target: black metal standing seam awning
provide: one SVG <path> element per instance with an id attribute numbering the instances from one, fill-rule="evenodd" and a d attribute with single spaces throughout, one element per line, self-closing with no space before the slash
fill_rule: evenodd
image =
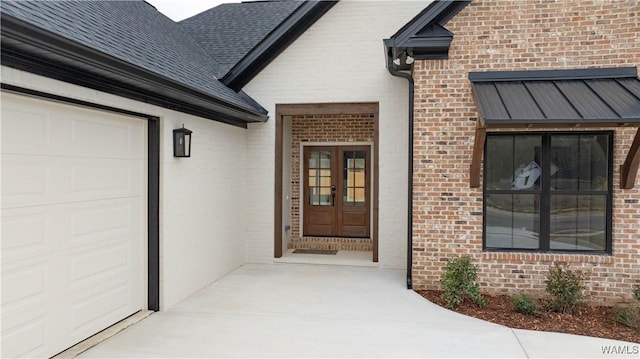
<path id="1" fill-rule="evenodd" d="M 475 101 L 479 111 L 470 180 L 471 187 L 480 187 L 480 167 L 487 129 L 500 128 L 589 126 L 608 127 L 631 126 L 640 128 L 640 81 L 635 67 L 620 68 L 534 71 L 484 72 L 469 72 Z M 624 163 L 621 167 L 621 188 L 632 188 L 640 165 L 640 129 L 639 129 Z"/>

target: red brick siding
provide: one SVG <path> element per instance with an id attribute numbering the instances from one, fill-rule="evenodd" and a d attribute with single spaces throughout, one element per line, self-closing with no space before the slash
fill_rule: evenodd
<path id="1" fill-rule="evenodd" d="M 437 288 L 444 263 L 455 255 L 470 255 L 479 266 L 479 282 L 486 291 L 514 293 L 521 290 L 537 293 L 544 290 L 544 281 L 550 264 L 557 261 L 568 262 L 570 266 L 589 270 L 592 274 L 588 289 L 594 301 L 629 300 L 634 282 L 640 277 L 640 182 L 632 190 L 621 190 L 619 166 L 623 163 L 635 133 L 636 128 L 614 128 L 613 256 L 590 255 L 482 252 L 482 188 L 469 188 L 469 171 L 477 112 L 472 96 L 467 72 L 473 71 L 566 69 L 571 68 L 639 66 L 640 61 L 640 4 L 636 1 L 478 1 L 470 4 L 445 26 L 455 34 L 448 60 L 416 61 L 413 73 L 416 83 L 415 111 L 414 174 L 413 281 L 415 288 Z M 613 128 L 573 128 L 573 130 L 609 130 Z M 541 131 L 555 129 L 535 129 Z"/>
<path id="2" fill-rule="evenodd" d="M 309 238 L 301 239 L 300 218 L 300 165 L 301 143 L 307 142 L 320 143 L 373 142 L 375 134 L 375 119 L 373 115 L 365 114 L 358 115 L 332 115 L 292 116 L 291 171 L 292 175 L 291 186 L 291 241 L 288 248 L 338 249 L 345 250 L 355 250 L 372 251 L 372 244 L 370 239 L 320 238 Z"/>

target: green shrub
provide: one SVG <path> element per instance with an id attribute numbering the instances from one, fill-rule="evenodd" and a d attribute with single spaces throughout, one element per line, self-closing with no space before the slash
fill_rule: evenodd
<path id="1" fill-rule="evenodd" d="M 640 282 L 639 280 L 634 288 L 634 295 L 636 299 L 640 301 Z"/>
<path id="2" fill-rule="evenodd" d="M 546 285 L 546 290 L 552 297 L 550 304 L 551 310 L 563 313 L 572 313 L 574 309 L 585 297 L 583 292 L 585 288 L 584 282 L 588 279 L 588 274 L 582 271 L 569 269 L 567 265 L 560 265 L 557 263 L 550 267 L 549 274 L 545 281 Z"/>
<path id="3" fill-rule="evenodd" d="M 616 322 L 631 328 L 640 328 L 640 308 L 629 306 L 617 306 L 612 309 L 613 319 Z"/>
<path id="4" fill-rule="evenodd" d="M 512 306 L 515 311 L 527 315 L 538 315 L 540 312 L 540 306 L 539 301 L 535 298 L 529 295 L 524 293 L 519 293 L 521 294 L 514 295 L 511 299 Z"/>
<path id="5" fill-rule="evenodd" d="M 487 305 L 488 300 L 481 296 L 479 286 L 476 281 L 477 279 L 477 267 L 471 263 L 471 259 L 466 256 L 462 257 L 456 257 L 452 259 L 446 264 L 444 272 L 441 279 L 441 283 L 443 290 L 442 298 L 446 303 L 447 308 L 451 308 L 462 303 L 467 297 L 473 300 L 478 307 L 483 307 Z"/>

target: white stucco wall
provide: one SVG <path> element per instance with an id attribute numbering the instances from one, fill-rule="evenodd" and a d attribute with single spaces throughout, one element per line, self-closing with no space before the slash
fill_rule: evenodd
<path id="1" fill-rule="evenodd" d="M 408 84 L 406 80 L 390 76 L 386 68 L 383 41 L 392 35 L 428 5 L 428 1 L 340 1 L 247 85 L 244 90 L 275 116 L 275 104 L 349 102 L 379 102 L 379 267 L 406 269 L 406 250 L 408 103 Z M 246 261 L 251 262 L 268 263 L 273 262 L 275 119 L 263 124 L 249 125 L 247 151 L 248 197 L 252 199 L 247 215 L 246 248 Z"/>
<path id="2" fill-rule="evenodd" d="M 35 75 L 2 66 L 2 82 L 26 88 L 159 117 L 161 134 L 160 173 L 160 293 L 161 309 L 165 310 L 198 291 L 244 263 L 245 210 L 246 174 L 246 130 L 197 117 Z M 173 158 L 172 130 L 183 125 L 193 131 L 192 157 L 184 159 Z"/>
<path id="3" fill-rule="evenodd" d="M 173 112 L 162 120 L 161 207 L 161 288 L 164 287 L 163 304 L 167 308 L 201 289 L 244 263 L 245 186 L 246 130 L 206 119 Z M 181 127 L 183 120 L 185 126 L 192 131 L 192 157 L 182 159 L 174 158 L 172 150 L 172 130 Z"/>

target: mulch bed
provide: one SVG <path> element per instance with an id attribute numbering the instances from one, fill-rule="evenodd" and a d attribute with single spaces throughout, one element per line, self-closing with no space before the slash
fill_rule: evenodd
<path id="1" fill-rule="evenodd" d="M 513 311 L 510 297 L 503 295 L 483 295 L 489 299 L 489 304 L 483 308 L 478 308 L 474 303 L 467 301 L 453 309 L 456 312 L 513 328 L 574 334 L 588 336 L 613 339 L 636 343 L 640 343 L 640 328 L 633 329 L 613 321 L 610 307 L 582 305 L 572 314 L 565 314 L 550 312 L 544 312 L 537 316 L 529 316 Z M 441 291 L 423 290 L 415 291 L 435 304 L 445 307 L 445 303 L 441 298 Z"/>

